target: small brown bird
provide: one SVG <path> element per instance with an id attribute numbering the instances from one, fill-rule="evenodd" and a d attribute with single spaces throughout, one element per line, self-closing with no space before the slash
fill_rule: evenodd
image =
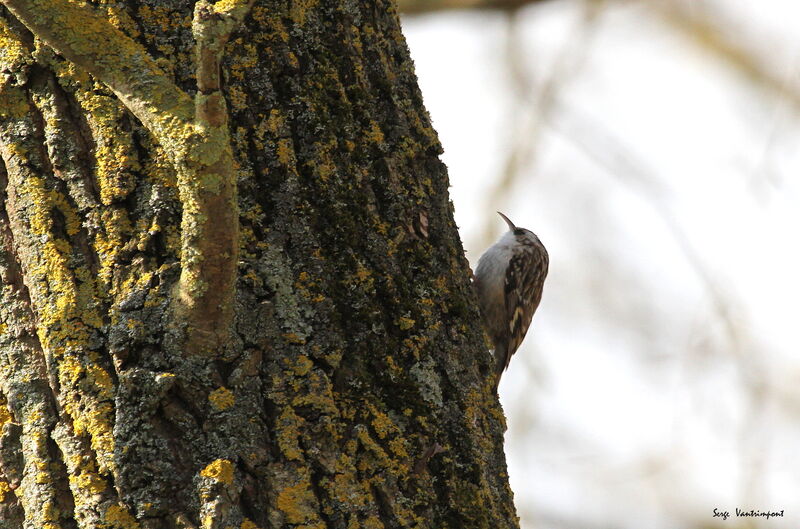
<path id="1" fill-rule="evenodd" d="M 547 251 L 537 236 L 529 230 L 517 227 L 503 214 L 498 212 L 508 225 L 510 230 L 480 256 L 474 276 L 474 282 L 484 323 L 494 345 L 495 371 L 496 375 L 495 390 L 497 390 L 501 375 L 508 366 L 511 358 L 523 340 L 541 299 L 544 281 L 548 272 L 549 258 Z"/>

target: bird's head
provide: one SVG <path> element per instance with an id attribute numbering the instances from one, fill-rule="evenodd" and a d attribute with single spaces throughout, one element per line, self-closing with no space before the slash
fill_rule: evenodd
<path id="1" fill-rule="evenodd" d="M 537 236 L 531 231 L 527 229 L 515 226 L 513 222 L 505 215 L 498 211 L 497 213 L 502 217 L 509 227 L 510 232 L 518 239 L 523 238 L 530 238 L 534 239 L 538 241 Z"/>

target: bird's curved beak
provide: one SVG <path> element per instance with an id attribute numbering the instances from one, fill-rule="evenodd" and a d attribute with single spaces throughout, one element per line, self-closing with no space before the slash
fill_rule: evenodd
<path id="1" fill-rule="evenodd" d="M 512 231 L 516 229 L 516 227 L 511 220 L 502 213 L 498 211 L 497 213 L 501 216 L 508 225 L 510 230 Z"/>

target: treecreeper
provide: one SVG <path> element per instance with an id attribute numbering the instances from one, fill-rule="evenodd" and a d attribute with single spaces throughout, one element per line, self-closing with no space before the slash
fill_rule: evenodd
<path id="1" fill-rule="evenodd" d="M 484 325 L 494 345 L 495 373 L 495 392 L 498 387 L 501 376 L 508 367 L 511 358 L 522 342 L 530 326 L 534 314 L 540 304 L 544 282 L 548 272 L 549 258 L 547 251 L 537 236 L 530 230 L 516 226 L 503 214 L 498 212 L 510 229 L 481 255 L 473 277 Z"/>

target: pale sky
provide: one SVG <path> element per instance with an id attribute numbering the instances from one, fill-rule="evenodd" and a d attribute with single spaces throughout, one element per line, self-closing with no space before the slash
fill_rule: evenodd
<path id="1" fill-rule="evenodd" d="M 445 149 L 457 219 L 469 259 L 474 263 L 488 243 L 481 234 L 489 222 L 498 236 L 504 225 L 495 210 L 539 234 L 551 254 L 551 273 L 531 331 L 501 384 L 501 399 L 510 425 L 505 440 L 510 474 L 523 529 L 590 528 L 684 529 L 705 526 L 733 527 L 744 520 L 713 518 L 712 510 L 785 510 L 785 517 L 758 522 L 762 528 L 796 528 L 800 522 L 800 389 L 800 324 L 800 209 L 798 108 L 772 92 L 767 92 L 637 2 L 611 3 L 587 38 L 580 26 L 582 2 L 555 1 L 522 11 L 520 56 L 535 91 L 556 70 L 562 72 L 549 112 L 538 128 L 514 126 L 514 117 L 538 114 L 515 90 L 506 59 L 507 16 L 489 13 L 452 13 L 404 19 L 404 27 L 426 103 Z M 760 54 L 771 71 L 800 87 L 800 2 L 710 1 L 726 12 L 726 30 Z M 489 203 L 511 142 L 535 134 L 535 152 L 522 167 L 514 188 Z"/>

